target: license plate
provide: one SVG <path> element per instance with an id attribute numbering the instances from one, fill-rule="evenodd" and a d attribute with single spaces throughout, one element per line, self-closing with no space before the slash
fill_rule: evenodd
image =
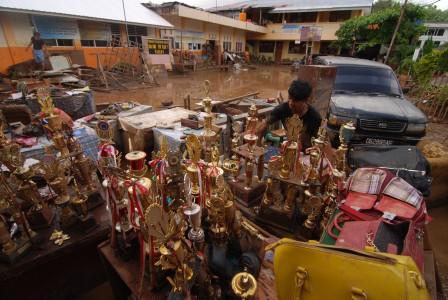
<path id="1" fill-rule="evenodd" d="M 384 139 L 370 138 L 366 138 L 365 144 L 378 145 L 393 145 L 393 141 L 391 140 Z"/>

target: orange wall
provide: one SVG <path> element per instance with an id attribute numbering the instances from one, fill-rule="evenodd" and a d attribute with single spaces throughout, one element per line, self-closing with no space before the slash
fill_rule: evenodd
<path id="1" fill-rule="evenodd" d="M 112 56 L 111 54 L 111 48 L 99 47 L 48 47 L 49 50 L 61 52 L 75 50 L 82 50 L 84 55 L 85 64 L 90 67 L 97 68 L 97 58 L 95 54 L 102 54 L 100 57 L 103 66 L 108 62 L 110 66 L 117 62 L 120 58 L 127 62 L 130 57 L 130 53 L 132 53 L 133 62 L 138 63 L 140 59 L 136 48 L 126 51 L 127 48 L 115 48 Z M 6 73 L 9 66 L 33 59 L 32 51 L 30 48 L 27 52 L 26 47 L 10 47 L 9 49 L 6 47 L 0 47 L 0 73 Z M 106 52 L 109 55 L 104 55 Z"/>
<path id="2" fill-rule="evenodd" d="M 8 50 L 8 47 L 0 47 L 0 72 L 5 73 L 6 73 L 7 68 L 11 65 L 19 63 L 33 58 L 32 51 L 30 48 L 27 52 L 25 47 L 10 47 Z"/>

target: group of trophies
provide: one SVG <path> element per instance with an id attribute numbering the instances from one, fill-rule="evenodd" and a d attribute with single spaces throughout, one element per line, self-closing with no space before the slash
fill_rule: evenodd
<path id="1" fill-rule="evenodd" d="M 2 117 L 0 125 L 0 162 L 1 166 L 0 179 L 0 243 L 2 247 L 0 258 L 8 262 L 13 262 L 34 244 L 42 241 L 36 231 L 51 226 L 55 217 L 59 223 L 59 227 L 64 230 L 76 227 L 84 232 L 93 228 L 96 224 L 93 218 L 89 216 L 88 207 L 89 195 L 93 195 L 97 189 L 95 178 L 95 167 L 91 159 L 85 155 L 78 140 L 73 135 L 72 128 L 63 122 L 60 115 L 54 106 L 48 89 L 43 88 L 38 91 L 38 99 L 42 109 L 41 120 L 53 142 L 45 149 L 45 153 L 40 161 L 34 164 L 27 164 L 21 150 L 21 146 L 4 135 L 3 131 L 5 124 Z M 40 193 L 46 188 L 47 193 Z"/>
<path id="2" fill-rule="evenodd" d="M 139 293 L 143 293 L 144 278 L 149 278 L 149 288 L 154 291 L 162 289 L 168 282 L 172 287 L 167 299 L 189 299 L 193 294 L 199 298 L 218 299 L 235 296 L 245 299 L 255 295 L 257 287 L 257 277 L 260 271 L 267 236 L 257 227 L 244 218 L 236 208 L 233 195 L 224 178 L 225 172 L 222 167 L 218 136 L 213 124 L 212 103 L 207 93 L 203 103 L 205 109 L 204 128 L 201 135 L 188 135 L 185 140 L 186 152 L 182 154 L 179 149 L 170 149 L 167 138 L 161 137 L 159 151 L 153 154 L 151 162 L 145 163 L 146 154 L 138 150 L 125 154 L 128 169 L 121 168 L 120 156 L 107 132 L 107 125 L 103 124 L 103 130 L 99 130 L 101 139 L 99 167 L 104 179 L 103 183 L 111 210 L 113 227 L 111 237 L 111 245 L 124 256 L 131 251 L 133 245 L 137 245 L 139 252 Z"/>

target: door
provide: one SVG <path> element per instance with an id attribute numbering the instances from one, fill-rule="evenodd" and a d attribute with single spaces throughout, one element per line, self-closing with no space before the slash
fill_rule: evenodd
<path id="1" fill-rule="evenodd" d="M 276 42 L 275 53 L 275 63 L 281 63 L 282 56 L 283 42 L 284 41 L 278 41 Z"/>

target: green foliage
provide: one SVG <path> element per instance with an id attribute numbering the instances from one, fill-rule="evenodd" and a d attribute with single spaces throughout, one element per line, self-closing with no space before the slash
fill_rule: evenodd
<path id="1" fill-rule="evenodd" d="M 374 3 L 372 7 L 372 13 L 380 12 L 380 11 L 384 9 L 393 7 L 394 6 L 399 5 L 399 2 L 396 0 L 379 0 Z"/>
<path id="2" fill-rule="evenodd" d="M 379 44 L 388 44 L 391 39 L 400 14 L 400 6 L 395 3 L 392 7 L 386 8 L 372 14 L 351 19 L 343 23 L 340 28 L 336 33 L 339 46 L 346 48 L 350 48 L 355 40 L 357 51 Z M 418 25 L 418 21 L 423 19 L 424 15 L 424 9 L 420 6 L 409 4 L 406 9 L 405 14 L 396 39 L 396 44 L 410 44 L 412 40 L 416 39 L 425 29 L 423 25 Z M 378 24 L 378 29 L 370 29 L 369 26 Z"/>
<path id="3" fill-rule="evenodd" d="M 425 21 L 442 22 L 447 22 L 448 20 L 448 10 L 442 10 L 438 9 L 435 5 L 431 5 L 429 6 L 425 6 L 424 11 L 425 16 L 424 19 Z"/>
<path id="4" fill-rule="evenodd" d="M 448 72 L 448 49 L 434 49 L 433 51 L 421 57 L 421 59 L 415 63 L 413 68 L 414 76 L 418 83 L 422 85 L 427 85 L 433 77 L 434 73 L 441 72 Z"/>

